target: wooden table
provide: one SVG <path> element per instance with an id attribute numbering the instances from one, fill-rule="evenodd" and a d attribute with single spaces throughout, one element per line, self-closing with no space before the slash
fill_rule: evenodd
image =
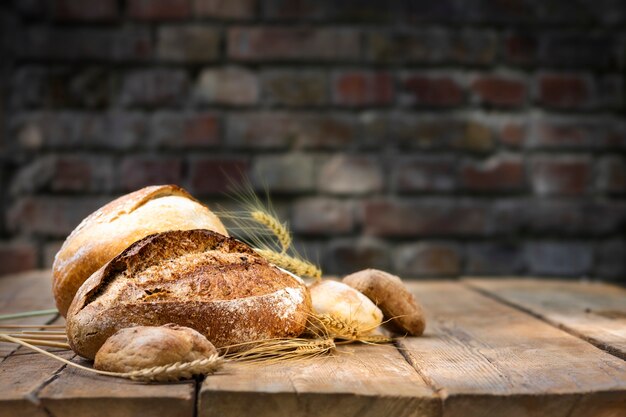
<path id="1" fill-rule="evenodd" d="M 401 339 L 395 346 L 348 345 L 330 357 L 296 363 L 259 366 L 228 364 L 222 372 L 204 380 L 169 384 L 143 384 L 120 379 L 92 375 L 66 366 L 49 358 L 9 344 L 2 344 L 0 352 L 0 416 L 200 416 L 252 415 L 257 416 L 484 416 L 617 417 L 626 415 L 626 290 L 611 285 L 523 279 L 466 279 L 458 282 L 440 281 L 414 283 L 410 286 L 424 306 L 429 319 L 425 337 Z M 0 313 L 48 308 L 52 306 L 49 271 L 40 271 L 0 278 Z M 27 323 L 41 324 L 61 321 L 51 316 L 23 319 Z M 70 351 L 57 351 L 63 356 L 81 362 Z"/>

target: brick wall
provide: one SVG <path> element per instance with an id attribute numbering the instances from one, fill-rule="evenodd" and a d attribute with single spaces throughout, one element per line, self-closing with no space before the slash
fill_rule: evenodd
<path id="1" fill-rule="evenodd" d="M 524 274 L 623 279 L 626 275 L 626 138 L 624 73 L 626 65 L 626 6 L 622 1 L 600 0 L 367 1 L 143 0 L 21 0 L 1 4 L 2 47 L 0 121 L 0 273 L 48 266 L 61 241 L 83 217 L 115 196 L 152 183 L 179 183 L 212 206 L 224 202 L 225 174 L 237 179 L 243 171 L 257 184 L 267 183 L 281 214 L 290 221 L 300 246 L 319 259 L 327 273 L 342 273 L 369 266 L 391 270 L 408 277 L 457 276 L 461 274 Z"/>

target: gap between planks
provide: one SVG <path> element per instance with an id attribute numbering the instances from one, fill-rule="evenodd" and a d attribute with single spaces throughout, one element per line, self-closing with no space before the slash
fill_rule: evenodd
<path id="1" fill-rule="evenodd" d="M 472 279 L 461 281 L 465 287 L 486 297 L 536 318 L 592 345 L 601 350 L 618 358 L 626 361 L 626 352 L 603 341 L 590 336 L 566 324 L 550 318 L 546 315 L 536 311 L 531 307 L 527 307 L 517 302 L 508 299 L 494 292 L 472 283 Z"/>

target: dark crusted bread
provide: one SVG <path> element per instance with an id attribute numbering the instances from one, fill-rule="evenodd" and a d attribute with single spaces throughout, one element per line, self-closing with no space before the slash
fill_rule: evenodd
<path id="1" fill-rule="evenodd" d="M 311 309 L 310 297 L 306 285 L 271 265 L 244 243 L 208 230 L 188 230 L 184 231 L 170 231 L 151 235 L 133 244 L 92 275 L 79 289 L 67 314 L 67 332 L 70 345 L 75 352 L 84 357 L 92 359 L 108 337 L 120 329 L 136 326 L 156 326 L 172 323 L 197 330 L 218 348 L 260 339 L 297 336 L 303 332 Z"/>
<path id="2" fill-rule="evenodd" d="M 226 235 L 226 230 L 218 217 L 181 188 L 173 185 L 159 185 L 146 187 L 123 196 L 107 204 L 83 220 L 67 238 L 55 258 L 53 266 L 53 291 L 56 304 L 61 314 L 65 316 L 76 292 L 86 279 L 123 250 L 135 242 L 151 234 L 172 230 L 208 229 Z"/>

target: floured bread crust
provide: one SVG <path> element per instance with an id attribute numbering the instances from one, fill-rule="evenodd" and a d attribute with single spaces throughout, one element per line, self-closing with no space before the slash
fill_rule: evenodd
<path id="1" fill-rule="evenodd" d="M 311 308 L 310 296 L 305 285 L 271 265 L 242 242 L 207 230 L 167 231 L 149 236 L 131 246 L 92 275 L 78 291 L 67 315 L 67 332 L 70 345 L 75 352 L 87 358 L 93 358 L 106 339 L 120 329 L 135 326 L 156 326 L 171 323 L 192 328 L 201 333 L 218 348 L 260 339 L 298 336 L 304 331 Z"/>
<path id="2" fill-rule="evenodd" d="M 161 326 L 139 326 L 120 330 L 106 340 L 104 344 L 98 351 L 95 358 L 94 367 L 100 370 L 115 372 L 130 372 L 152 367 L 168 365 L 178 362 L 190 362 L 201 359 L 205 359 L 217 353 L 216 349 L 204 336 L 192 329 L 171 324 Z"/>
<path id="3" fill-rule="evenodd" d="M 171 230 L 208 229 L 228 236 L 225 228 L 217 216 L 179 187 L 171 185 L 147 187 L 116 199 L 85 218 L 68 237 L 55 258 L 53 266 L 53 291 L 56 304 L 61 314 L 65 316 L 77 290 L 89 276 L 131 244 L 151 234 Z"/>

